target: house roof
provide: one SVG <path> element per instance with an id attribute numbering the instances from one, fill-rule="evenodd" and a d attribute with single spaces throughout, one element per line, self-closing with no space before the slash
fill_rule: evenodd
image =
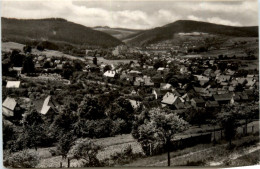
<path id="1" fill-rule="evenodd" d="M 196 97 L 191 100 L 193 100 L 197 103 L 205 103 L 205 101 L 200 97 Z"/>
<path id="2" fill-rule="evenodd" d="M 3 103 L 2 106 L 10 110 L 14 110 L 17 104 L 17 103 L 14 98 L 7 97 Z"/>
<path id="3" fill-rule="evenodd" d="M 207 107 L 218 107 L 219 105 L 220 104 L 216 101 L 207 101 L 205 105 Z"/>
<path id="4" fill-rule="evenodd" d="M 154 85 L 154 84 L 151 79 L 150 77 L 145 77 L 144 80 L 145 85 L 150 86 Z"/>
<path id="5" fill-rule="evenodd" d="M 160 83 L 161 90 L 162 89 L 169 89 L 173 86 L 171 84 L 167 83 Z"/>
<path id="6" fill-rule="evenodd" d="M 140 106 L 140 102 L 135 100 L 128 99 L 134 109 L 138 108 Z"/>
<path id="7" fill-rule="evenodd" d="M 44 101 L 43 105 L 41 109 L 40 113 L 46 115 L 44 114 L 48 114 L 47 113 L 51 107 L 50 105 L 49 107 L 49 102 L 51 98 L 51 96 L 48 96 Z"/>
<path id="8" fill-rule="evenodd" d="M 242 84 L 246 82 L 246 78 L 236 78 L 237 82 L 240 84 Z"/>
<path id="9" fill-rule="evenodd" d="M 20 81 L 7 81 L 6 89 L 7 88 L 19 88 L 20 85 Z"/>
<path id="10" fill-rule="evenodd" d="M 231 99 L 232 97 L 232 93 L 227 93 L 223 94 L 217 94 L 213 95 L 213 96 L 216 102 L 217 101 L 227 101 Z"/>
<path id="11" fill-rule="evenodd" d="M 174 103 L 178 98 L 179 97 L 173 94 L 174 93 L 167 92 L 164 96 L 162 101 L 161 102 L 166 104 L 170 104 L 170 105 L 174 104 Z"/>
<path id="12" fill-rule="evenodd" d="M 217 76 L 216 79 L 217 81 L 222 82 L 229 81 L 231 77 L 232 76 L 226 75 L 219 75 L 221 76 Z"/>
<path id="13" fill-rule="evenodd" d="M 22 67 L 13 67 L 13 70 L 17 71 L 21 71 L 22 69 Z"/>
<path id="14" fill-rule="evenodd" d="M 243 100 L 248 100 L 248 97 L 247 93 L 241 92 L 237 92 L 236 95 L 237 95 Z"/>

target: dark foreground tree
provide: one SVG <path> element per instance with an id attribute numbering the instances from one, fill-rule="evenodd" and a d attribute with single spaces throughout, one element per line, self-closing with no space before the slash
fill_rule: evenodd
<path id="1" fill-rule="evenodd" d="M 235 137 L 237 130 L 236 131 L 237 127 L 237 121 L 236 117 L 233 112 L 229 111 L 224 111 L 226 112 L 221 113 L 218 118 L 219 121 L 221 126 L 224 130 L 224 135 L 226 140 L 229 141 L 229 147 L 231 148 L 232 143 L 232 139 Z"/>
<path id="2" fill-rule="evenodd" d="M 28 56 L 27 55 L 23 63 L 23 70 L 22 68 L 23 72 L 24 73 L 30 74 L 35 72 L 35 66 L 33 60 L 33 56 L 31 55 Z"/>

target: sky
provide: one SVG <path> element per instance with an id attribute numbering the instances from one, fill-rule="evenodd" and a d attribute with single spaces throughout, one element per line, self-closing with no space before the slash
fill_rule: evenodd
<path id="1" fill-rule="evenodd" d="M 1 7 L 1 14 L 3 17 L 23 19 L 59 18 L 63 18 L 69 21 L 84 25 L 89 27 L 100 26 L 119 27 L 123 28 L 142 29 L 148 29 L 161 26 L 179 20 L 194 20 L 234 26 L 254 26 L 258 25 L 258 4 L 257 0 L 223 1 L 218 2 L 210 0 L 202 2 L 202 1 L 184 1 L 168 0 L 158 1 L 140 0 L 142 1 L 133 0 L 129 1 L 125 0 L 82 0 L 80 1 L 70 0 L 2 0 Z"/>

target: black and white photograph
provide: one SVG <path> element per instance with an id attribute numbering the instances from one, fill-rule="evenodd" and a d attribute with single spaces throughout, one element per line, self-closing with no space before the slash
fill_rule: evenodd
<path id="1" fill-rule="evenodd" d="M 45 168 L 132 167 L 236 167 L 260 165 L 259 112 L 259 65 L 258 0 L 232 0 L 226 1 L 210 0 L 206 1 L 196 0 L 63 0 L 1 0 L 1 28 L 2 142 L 3 166 L 7 168 Z"/>

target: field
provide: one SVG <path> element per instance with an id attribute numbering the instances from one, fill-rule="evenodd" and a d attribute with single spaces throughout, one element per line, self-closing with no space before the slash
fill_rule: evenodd
<path id="1" fill-rule="evenodd" d="M 78 59 L 83 61 L 86 59 L 79 57 L 74 56 L 66 54 L 65 54 L 61 52 L 53 50 L 46 50 L 46 49 L 43 51 L 42 52 L 37 50 L 38 49 L 32 49 L 32 54 L 37 55 L 46 55 L 46 57 L 54 57 L 52 56 L 59 57 L 63 57 L 71 59 Z M 11 52 L 13 49 L 17 49 L 23 51 L 23 48 L 25 45 L 13 42 L 2 42 L 2 51 L 7 52 Z"/>
<path id="2" fill-rule="evenodd" d="M 117 152 L 120 152 L 130 144 L 132 148 L 134 153 L 141 153 L 142 151 L 141 147 L 138 142 L 136 142 L 130 134 L 125 134 L 127 135 L 120 135 L 113 137 L 103 138 L 94 140 L 95 144 L 100 145 L 104 148 L 97 154 L 98 159 L 102 160 Z M 52 147 L 48 148 L 41 148 L 37 150 L 37 152 L 41 158 L 41 159 L 40 163 L 35 167 L 37 168 L 52 167 L 60 167 L 61 162 L 63 166 L 67 167 L 67 161 L 66 159 L 62 159 L 62 156 L 52 156 L 50 152 L 48 151 L 51 149 L 56 149 L 55 147 Z M 71 160 L 71 167 L 80 167 L 81 165 L 81 161 L 73 160 Z M 31 149 L 30 152 L 35 152 L 35 150 Z"/>
<path id="3" fill-rule="evenodd" d="M 125 63 L 123 64 L 130 63 L 131 61 L 136 62 L 138 61 L 136 60 L 131 59 L 117 60 L 109 60 L 105 59 L 102 57 L 98 57 L 97 60 L 98 60 L 98 64 L 111 64 L 116 65 L 120 63 Z M 85 58 L 87 58 L 87 59 L 91 60 L 94 58 L 89 56 Z"/>
<path id="4" fill-rule="evenodd" d="M 223 166 L 228 165 L 233 166 L 237 166 L 238 162 L 232 165 L 232 161 L 237 159 L 237 160 L 241 159 L 245 161 L 244 159 L 247 158 L 247 152 L 250 157 L 252 156 L 255 160 L 254 163 L 247 163 L 251 165 L 259 162 L 259 158 L 257 161 L 257 155 L 254 153 L 252 153 L 260 150 L 259 139 L 259 135 L 255 136 L 249 136 L 238 139 L 233 142 L 235 148 L 231 151 L 227 149 L 227 143 L 221 143 L 214 146 L 211 144 L 203 144 L 181 150 L 176 151 L 170 153 L 171 161 L 171 166 L 197 166 L 195 165 L 204 166 Z M 167 153 L 161 155 L 143 158 L 126 165 L 130 167 L 147 166 L 167 166 Z M 259 143 L 255 144 L 253 143 L 249 145 L 246 145 L 249 139 Z M 238 154 L 242 154 L 241 156 Z"/>
<path id="5" fill-rule="evenodd" d="M 112 155 L 117 152 L 122 152 L 130 144 L 134 153 L 142 153 L 142 149 L 139 143 L 133 138 L 131 134 L 123 134 L 125 135 L 120 135 L 113 137 L 94 139 L 95 144 L 99 145 L 103 147 L 101 151 L 97 155 L 98 159 L 102 160 L 108 158 Z M 200 144 L 198 145 L 173 152 L 171 154 L 173 165 L 186 165 L 187 161 L 187 158 L 189 158 L 189 161 L 200 161 L 202 157 L 207 156 L 216 150 L 218 150 L 220 153 L 224 151 L 222 147 L 226 147 L 226 144 L 220 144 L 212 148 L 212 144 Z M 61 162 L 63 166 L 67 166 L 67 160 L 62 158 L 61 156 L 52 156 L 49 150 L 51 149 L 55 150 L 55 147 L 50 147 L 48 148 L 39 148 L 36 153 L 38 153 L 41 159 L 39 164 L 37 166 L 38 168 L 49 167 L 60 167 Z M 153 156 L 139 159 L 127 165 L 128 166 L 166 166 L 167 160 L 166 162 L 166 153 L 161 155 Z M 186 135 L 180 135 L 175 138 L 189 137 L 193 133 L 199 133 L 208 131 L 212 131 L 212 127 L 202 126 L 201 128 L 195 127 L 186 132 Z M 71 167 L 81 167 L 81 161 L 71 160 Z M 253 123 L 255 127 L 255 132 L 258 132 L 258 128 L 259 122 L 253 122 L 249 124 L 249 128 Z M 218 141 L 220 138 L 220 130 L 215 134 Z M 211 159 L 208 160 L 208 165 L 217 165 L 211 162 L 210 164 Z M 242 128 L 238 128 L 238 133 L 242 132 Z M 241 138 L 242 142 L 246 142 L 246 138 Z M 35 152 L 35 149 L 30 149 L 29 152 Z M 234 141 L 234 143 L 241 144 L 239 140 L 238 141 Z M 252 132 L 248 130 L 249 134 Z M 221 155 L 217 156 L 221 158 Z M 178 158 L 177 162 L 175 158 Z"/>

